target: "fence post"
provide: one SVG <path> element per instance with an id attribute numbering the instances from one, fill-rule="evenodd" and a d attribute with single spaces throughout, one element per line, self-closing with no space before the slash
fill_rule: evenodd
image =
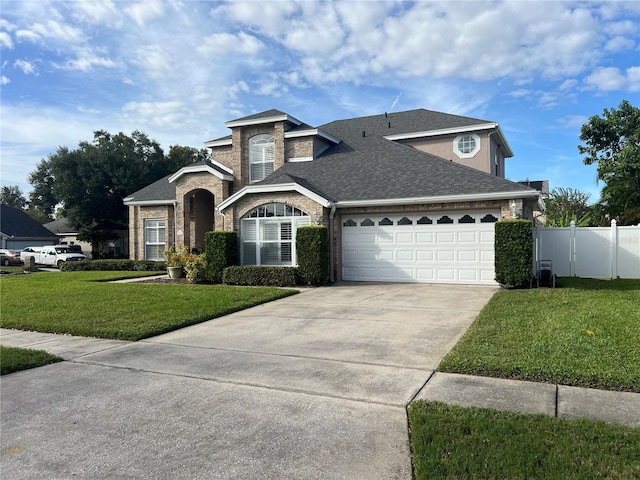
<path id="1" fill-rule="evenodd" d="M 575 268 L 575 228 L 576 228 L 574 219 L 570 223 L 570 277 L 576 277 Z"/>
<path id="2" fill-rule="evenodd" d="M 610 268 L 611 275 L 611 279 L 615 279 L 618 277 L 617 270 L 617 260 L 618 240 L 617 223 L 615 219 L 612 219 L 611 223 L 610 240 L 610 252 L 611 270 Z"/>

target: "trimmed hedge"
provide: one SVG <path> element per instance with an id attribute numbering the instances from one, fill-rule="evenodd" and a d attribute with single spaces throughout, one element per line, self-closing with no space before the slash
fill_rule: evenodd
<path id="1" fill-rule="evenodd" d="M 532 223 L 527 220 L 508 220 L 495 222 L 495 269 L 496 281 L 507 288 L 522 288 L 530 286 L 533 273 L 533 232 Z"/>
<path id="2" fill-rule="evenodd" d="M 224 269 L 222 279 L 225 284 L 232 285 L 255 286 L 279 286 L 283 287 L 294 286 L 300 284 L 300 276 L 297 267 L 256 266 L 231 266 Z"/>
<path id="3" fill-rule="evenodd" d="M 141 260 L 115 259 L 97 259 L 95 260 L 86 260 L 70 262 L 63 262 L 60 269 L 62 271 L 162 271 L 166 270 L 166 263 L 161 261 Z"/>
<path id="4" fill-rule="evenodd" d="M 318 285 L 327 281 L 329 274 L 329 240 L 328 229 L 323 226 L 306 226 L 297 228 L 296 237 L 296 250 L 299 272 L 303 282 L 314 285 Z"/>
<path id="5" fill-rule="evenodd" d="M 223 282 L 223 270 L 227 267 L 237 265 L 237 248 L 238 242 L 236 233 L 232 231 L 210 231 L 205 234 L 205 266 L 206 264 L 205 276 L 206 280 L 217 283 Z"/>

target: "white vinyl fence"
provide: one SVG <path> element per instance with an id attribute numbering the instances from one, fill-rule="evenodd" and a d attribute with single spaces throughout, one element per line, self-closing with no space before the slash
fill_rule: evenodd
<path id="1" fill-rule="evenodd" d="M 538 262 L 542 260 L 551 260 L 553 273 L 559 276 L 571 276 L 589 278 L 609 279 L 622 278 L 640 278 L 640 225 L 618 227 L 614 219 L 609 227 L 578 227 L 572 222 L 570 227 L 549 228 L 545 227 L 535 227 L 534 232 L 534 271 L 537 272 Z"/>

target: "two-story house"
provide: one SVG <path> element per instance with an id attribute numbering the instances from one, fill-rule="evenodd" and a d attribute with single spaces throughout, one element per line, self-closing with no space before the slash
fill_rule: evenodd
<path id="1" fill-rule="evenodd" d="M 315 128 L 282 111 L 272 110 L 226 122 L 232 134 L 204 143 L 211 151 L 211 160 L 188 166 L 123 199 L 130 209 L 130 250 L 132 259 L 157 259 L 169 244 L 203 247 L 207 230 L 235 230 L 238 234 L 241 265 L 296 265 L 296 228 L 305 225 L 326 225 L 330 233 L 331 280 L 494 284 L 494 221 L 509 218 L 531 218 L 531 211 L 538 209 L 539 191 L 505 179 L 505 159 L 514 155 L 500 127 L 494 122 L 421 109 L 334 121 Z"/>

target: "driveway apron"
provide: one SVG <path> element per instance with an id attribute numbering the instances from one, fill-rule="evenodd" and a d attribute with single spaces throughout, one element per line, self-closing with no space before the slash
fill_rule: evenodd
<path id="1" fill-rule="evenodd" d="M 146 340 L 117 346 L 58 364 L 6 376 L 1 380 L 2 448 L 2 478 L 197 478 L 412 479 L 405 407 L 429 379 L 442 357 L 457 341 L 497 289 L 489 287 L 413 284 L 352 283 L 305 290 L 299 294 Z"/>

